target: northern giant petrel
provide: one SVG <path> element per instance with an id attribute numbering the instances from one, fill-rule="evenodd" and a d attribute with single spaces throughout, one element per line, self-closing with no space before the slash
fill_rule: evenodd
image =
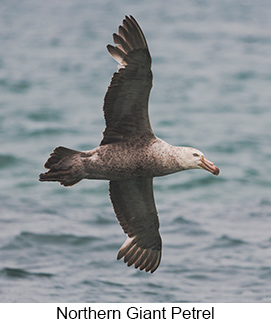
<path id="1" fill-rule="evenodd" d="M 119 64 L 119 69 L 113 76 L 104 99 L 104 104 L 103 108 L 106 125 L 100 145 L 96 148 L 89 151 L 77 151 L 62 147 L 56 147 L 44 166 L 50 170 L 40 175 L 40 181 L 56 181 L 65 186 L 71 186 L 83 179 L 96 179 L 109 180 L 110 197 L 118 220 L 127 236 L 126 240 L 118 252 L 118 259 L 124 257 L 124 261 L 129 266 L 133 265 L 141 270 L 154 272 L 160 264 L 162 244 L 159 229 L 159 222 L 153 194 L 153 177 L 165 175 L 189 169 L 205 169 L 216 175 L 220 174 L 219 170 L 212 162 L 208 161 L 200 151 L 194 148 L 173 146 L 158 138 L 154 134 L 151 127 L 148 114 L 148 104 L 149 96 L 152 85 L 151 58 L 143 32 L 134 18 L 126 16 L 118 30 L 118 34 L 113 33 L 113 39 L 116 46 L 107 45 L 108 51 Z"/>

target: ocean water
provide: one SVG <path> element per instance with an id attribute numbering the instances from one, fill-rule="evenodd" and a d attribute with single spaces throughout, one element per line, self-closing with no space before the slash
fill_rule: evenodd
<path id="1" fill-rule="evenodd" d="M 0 302 L 271 302 L 271 95 L 270 72 L 271 32 L 271 5 L 269 0 L 167 1 L 157 0 L 129 2 L 124 0 L 108 1 L 79 0 L 73 1 L 10 0 L 0 1 Z M 111 207 L 108 194 L 108 183 L 104 181 L 84 181 L 71 188 L 65 188 L 56 183 L 40 183 L 37 176 L 44 171 L 43 164 L 55 146 L 61 145 L 80 150 L 92 149 L 99 144 L 104 126 L 102 109 L 104 93 L 117 66 L 106 50 L 105 45 L 112 42 L 112 33 L 116 31 L 125 14 L 132 14 L 139 22 L 145 33 L 153 59 L 154 86 L 151 94 L 150 113 L 152 126 L 156 135 L 174 145 L 183 145 L 197 147 L 222 170 L 218 178 L 204 171 L 189 171 L 154 180 L 154 187 L 163 244 L 162 263 L 154 274 L 141 272 L 116 260 L 116 255 L 125 238 Z"/>

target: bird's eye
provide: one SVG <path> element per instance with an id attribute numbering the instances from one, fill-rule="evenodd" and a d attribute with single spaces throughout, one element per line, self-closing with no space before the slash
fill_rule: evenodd
<path id="1" fill-rule="evenodd" d="M 195 153 L 193 153 L 194 158 L 195 157 L 199 157 L 199 154 Z"/>

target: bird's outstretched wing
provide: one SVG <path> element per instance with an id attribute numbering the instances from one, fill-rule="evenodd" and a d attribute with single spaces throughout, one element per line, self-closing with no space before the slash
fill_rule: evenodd
<path id="1" fill-rule="evenodd" d="M 127 141 L 138 138 L 154 136 L 149 120 L 148 111 L 148 101 L 152 83 L 151 59 L 146 40 L 142 31 L 135 19 L 131 16 L 127 17 L 123 21 L 123 25 L 119 27 L 118 34 L 113 34 L 114 43 L 118 46 L 107 45 L 107 49 L 112 56 L 119 64 L 119 70 L 113 76 L 104 99 L 104 104 L 103 108 L 106 123 L 106 127 L 103 133 L 103 138 L 100 144 L 101 145 L 117 142 Z"/>
<path id="2" fill-rule="evenodd" d="M 124 257 L 124 261 L 129 266 L 133 265 L 141 270 L 150 271 L 151 273 L 155 271 L 159 265 L 161 258 L 161 238 L 159 232 L 159 223 L 153 195 L 153 178 L 141 179 L 139 178 L 131 180 L 110 181 L 109 191 L 114 210 L 121 226 L 128 237 L 119 251 L 117 259 Z"/>

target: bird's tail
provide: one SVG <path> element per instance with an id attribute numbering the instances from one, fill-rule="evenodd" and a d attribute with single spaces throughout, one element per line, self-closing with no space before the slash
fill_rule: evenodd
<path id="1" fill-rule="evenodd" d="M 76 161 L 81 152 L 60 146 L 54 149 L 44 166 L 46 168 L 50 170 L 45 173 L 40 174 L 39 181 L 57 181 L 61 184 L 65 186 L 72 186 L 78 182 L 82 179 L 79 175 L 80 172 L 76 171 L 78 169 Z"/>

